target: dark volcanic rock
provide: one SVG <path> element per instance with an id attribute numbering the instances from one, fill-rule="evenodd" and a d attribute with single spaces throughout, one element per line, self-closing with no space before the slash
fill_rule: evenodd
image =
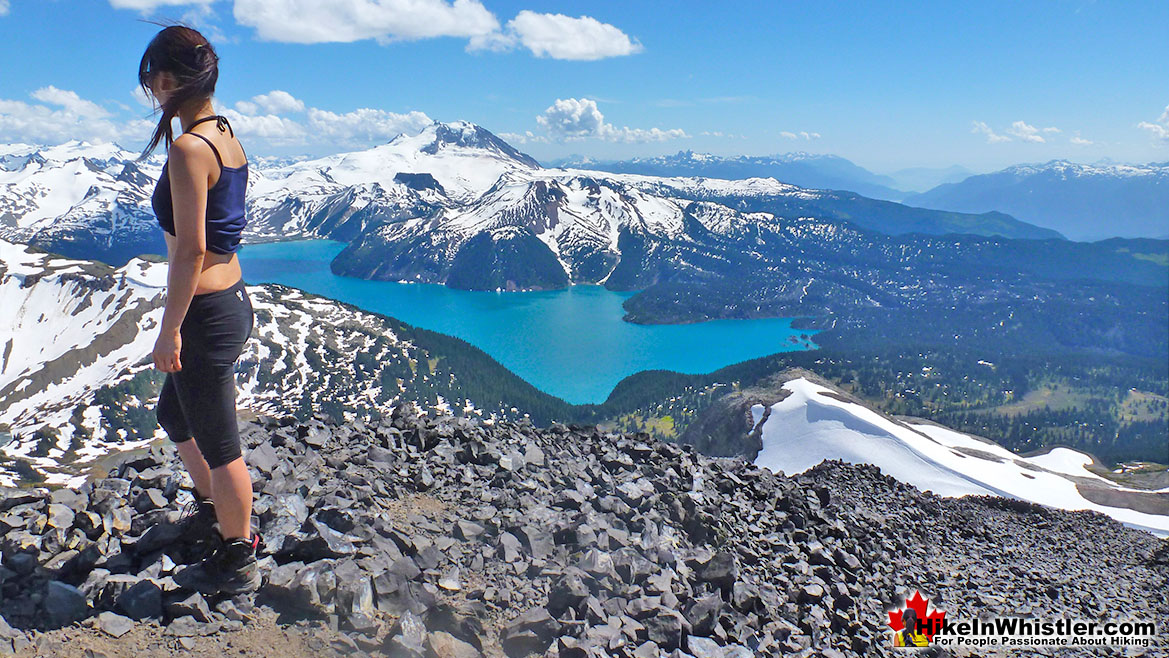
<path id="1" fill-rule="evenodd" d="M 1164 541 L 1091 512 L 1067 512 L 991 497 L 940 499 L 886 477 L 875 468 L 828 461 L 795 478 L 773 474 L 736 459 L 710 459 L 689 448 L 603 432 L 595 427 L 496 422 L 446 416 L 429 418 L 398 406 L 383 419 L 351 424 L 266 418 L 240 424 L 253 466 L 264 585 L 259 593 L 219 600 L 180 590 L 169 575 L 198 557 L 170 524 L 192 493 L 174 484 L 181 465 L 171 447 L 118 461 L 107 477 L 70 491 L 0 491 L 0 618 L 15 626 L 11 640 L 0 626 L 0 650 L 30 642 L 24 635 L 95 616 L 94 629 L 119 638 L 137 623 L 160 623 L 176 642 L 239 627 L 263 612 L 293 620 L 309 616 L 339 633 L 337 653 L 418 658 L 493 656 L 622 657 L 868 656 L 888 645 L 887 611 L 918 588 L 942 609 L 1075 617 L 1098 617 L 1119 609 L 1136 618 L 1169 619 L 1169 552 Z"/>

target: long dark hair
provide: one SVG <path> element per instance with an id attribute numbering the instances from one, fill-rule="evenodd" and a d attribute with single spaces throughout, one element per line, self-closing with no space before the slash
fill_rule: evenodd
<path id="1" fill-rule="evenodd" d="M 148 145 L 138 159 L 142 160 L 149 156 L 161 141 L 165 141 L 165 146 L 168 151 L 173 140 L 172 121 L 182 107 L 193 101 L 204 102 L 214 95 L 218 74 L 218 56 L 211 44 L 199 31 L 179 23 L 164 26 L 149 43 L 141 59 L 138 76 L 139 82 L 148 99 L 152 97 L 147 83 L 153 74 L 165 71 L 173 75 L 178 85 L 161 106 L 161 115 Z"/>

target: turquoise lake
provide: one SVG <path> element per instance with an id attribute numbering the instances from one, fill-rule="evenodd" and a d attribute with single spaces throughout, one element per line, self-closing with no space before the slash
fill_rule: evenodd
<path id="1" fill-rule="evenodd" d="M 808 340 L 794 344 L 788 339 L 815 332 L 791 329 L 791 319 L 719 320 L 680 325 L 639 325 L 623 321 L 622 302 L 634 293 L 612 292 L 598 285 L 580 285 L 557 291 L 521 292 L 458 291 L 442 285 L 372 281 L 333 275 L 328 264 L 346 246 L 341 241 L 313 240 L 245 245 L 239 253 L 246 283 L 278 283 L 351 304 L 419 327 L 465 339 L 538 388 L 572 403 L 602 403 L 621 379 L 640 370 L 663 369 L 686 373 L 710 372 L 727 365 L 779 352 L 815 348 Z"/>

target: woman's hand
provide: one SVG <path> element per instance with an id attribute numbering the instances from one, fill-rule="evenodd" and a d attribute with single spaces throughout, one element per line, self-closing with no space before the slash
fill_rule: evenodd
<path id="1" fill-rule="evenodd" d="M 182 366 L 180 361 L 181 339 L 179 331 L 169 331 L 163 330 L 157 339 L 154 347 L 153 356 L 155 365 L 160 371 L 169 373 L 181 370 Z"/>

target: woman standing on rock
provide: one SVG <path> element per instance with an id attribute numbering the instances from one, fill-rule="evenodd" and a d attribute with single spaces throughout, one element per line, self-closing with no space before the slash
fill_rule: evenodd
<path id="1" fill-rule="evenodd" d="M 195 486 L 196 501 L 181 519 L 182 541 L 192 543 L 208 537 L 217 545 L 210 557 L 175 574 L 174 580 L 181 586 L 209 594 L 257 590 L 260 580 L 255 553 L 259 538 L 251 529 L 252 483 L 242 455 L 236 417 L 234 366 L 253 327 L 253 312 L 236 253 L 245 221 L 247 158 L 226 118 L 214 112 L 211 101 L 218 76 L 218 55 L 200 32 L 178 24 L 162 29 L 149 43 L 139 65 L 139 82 L 161 107 L 161 116 L 143 159 L 165 138 L 168 155 L 151 202 L 165 235 L 169 265 L 166 305 L 153 355 L 156 367 L 167 374 L 156 408 L 158 420 L 176 446 Z M 172 140 L 172 119 L 178 116 L 183 133 Z"/>

